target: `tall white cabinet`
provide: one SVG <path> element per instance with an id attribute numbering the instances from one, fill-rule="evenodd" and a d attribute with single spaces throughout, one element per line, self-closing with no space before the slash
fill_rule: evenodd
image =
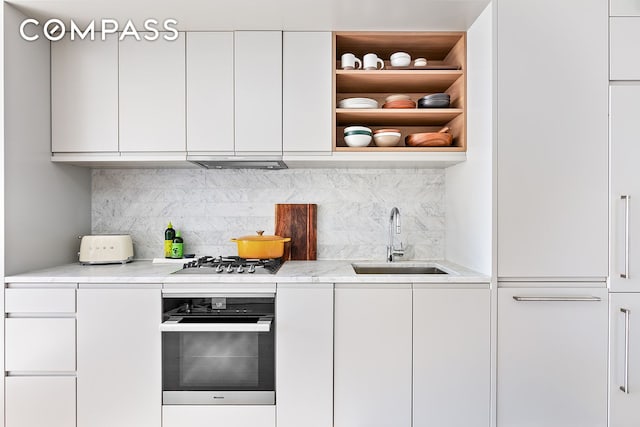
<path id="1" fill-rule="evenodd" d="M 52 153 L 74 152 L 78 153 L 95 152 L 118 152 L 118 35 L 110 35 L 104 40 L 99 36 L 92 40 L 70 40 L 69 36 L 59 41 L 51 43 L 51 111 Z"/>
<path id="2" fill-rule="evenodd" d="M 529 278 L 606 277 L 608 253 L 607 207 L 608 151 L 607 143 L 608 25 L 608 0 L 499 0 L 495 5 L 497 12 L 497 226 L 498 278 L 522 277 Z"/>
<path id="3" fill-rule="evenodd" d="M 569 426 L 592 427 L 607 427 L 607 336 L 608 298 L 607 289 L 601 288 L 502 288 L 498 289 L 498 312 L 499 326 L 497 340 L 497 427 L 565 427 Z M 575 286 L 587 285 L 576 282 Z"/>
<path id="4" fill-rule="evenodd" d="M 110 289 L 88 289 L 81 286 L 78 292 L 78 322 L 77 387 L 78 391 L 77 410 L 77 427 L 111 427 L 115 426 L 156 427 L 161 426 L 161 339 L 159 326 L 161 321 L 161 294 L 159 289 L 118 289 L 116 284 Z"/>
<path id="5" fill-rule="evenodd" d="M 640 147 L 638 143 L 640 132 L 640 125 L 637 114 L 640 108 L 640 81 L 632 84 L 612 85 L 610 89 L 611 187 L 610 201 L 611 211 L 611 275 L 610 279 L 612 291 L 640 291 L 640 260 L 638 251 L 640 239 L 640 184 L 637 161 L 640 157 Z"/>
<path id="6" fill-rule="evenodd" d="M 119 120 L 120 152 L 186 152 L 185 131 L 185 34 L 181 32 L 176 40 L 166 41 L 162 35 L 154 41 L 138 40 L 130 36 L 119 43 Z"/>
<path id="7" fill-rule="evenodd" d="M 335 427 L 367 426 L 372 427 L 411 427 L 412 341 L 412 293 L 410 284 L 404 285 L 363 284 L 359 283 L 352 286 L 337 284 L 335 289 L 334 422 Z"/>

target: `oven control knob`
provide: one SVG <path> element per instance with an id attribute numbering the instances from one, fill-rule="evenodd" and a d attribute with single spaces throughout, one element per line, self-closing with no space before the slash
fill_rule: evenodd
<path id="1" fill-rule="evenodd" d="M 248 273 L 255 273 L 255 265 L 253 264 L 251 264 L 248 269 Z"/>
<path id="2" fill-rule="evenodd" d="M 226 270 L 227 273 L 233 273 L 234 270 L 232 265 L 230 264 L 229 264 Z"/>
<path id="3" fill-rule="evenodd" d="M 218 273 L 224 272 L 223 271 L 224 269 L 222 265 L 220 264 L 216 267 L 215 271 Z"/>
<path id="4" fill-rule="evenodd" d="M 238 272 L 236 273 L 244 273 L 245 270 L 244 269 L 242 265 L 238 267 L 236 271 Z"/>

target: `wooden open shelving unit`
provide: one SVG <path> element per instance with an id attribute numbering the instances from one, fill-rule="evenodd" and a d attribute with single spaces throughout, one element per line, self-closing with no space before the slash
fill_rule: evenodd
<path id="1" fill-rule="evenodd" d="M 466 152 L 466 32 L 335 32 L 333 38 L 334 66 L 333 70 L 334 86 L 334 132 L 333 150 L 339 152 Z M 388 95 L 398 93 L 407 94 L 415 101 L 427 94 L 446 92 L 451 96 L 451 108 L 435 109 L 353 109 L 337 108 L 338 102 L 346 98 L 361 97 L 376 99 L 381 107 Z M 397 147 L 377 147 L 373 141 L 366 147 L 348 147 L 344 142 L 343 135 L 344 127 L 353 125 L 361 125 L 373 128 L 399 128 L 402 134 L 401 141 Z M 445 126 L 450 127 L 453 135 L 453 145 L 445 147 L 408 147 L 403 144 L 407 135 L 420 132 L 436 132 Z M 386 63 L 383 70 L 342 70 L 339 65 L 342 53 L 352 53 L 361 60 L 366 53 L 374 53 Z M 390 55 L 399 51 L 408 52 L 412 58 L 412 64 L 408 67 L 392 67 L 389 61 Z M 427 59 L 427 67 L 413 67 L 413 60 L 421 56 Z"/>

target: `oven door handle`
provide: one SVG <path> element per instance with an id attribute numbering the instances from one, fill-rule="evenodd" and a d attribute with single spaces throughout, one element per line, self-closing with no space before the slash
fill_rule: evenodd
<path id="1" fill-rule="evenodd" d="M 164 322 L 160 326 L 160 331 L 163 332 L 270 332 L 272 323 L 272 319 L 268 318 L 261 318 L 255 323 L 217 323 L 213 322 L 209 323 L 180 323 L 180 319 L 170 319 Z"/>

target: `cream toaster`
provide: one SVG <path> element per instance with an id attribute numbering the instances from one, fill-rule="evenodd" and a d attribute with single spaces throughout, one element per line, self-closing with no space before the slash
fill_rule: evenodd
<path id="1" fill-rule="evenodd" d="M 82 264 L 96 264 L 125 263 L 129 262 L 133 260 L 133 245 L 131 235 L 106 235 L 82 235 L 79 254 L 79 262 Z"/>

